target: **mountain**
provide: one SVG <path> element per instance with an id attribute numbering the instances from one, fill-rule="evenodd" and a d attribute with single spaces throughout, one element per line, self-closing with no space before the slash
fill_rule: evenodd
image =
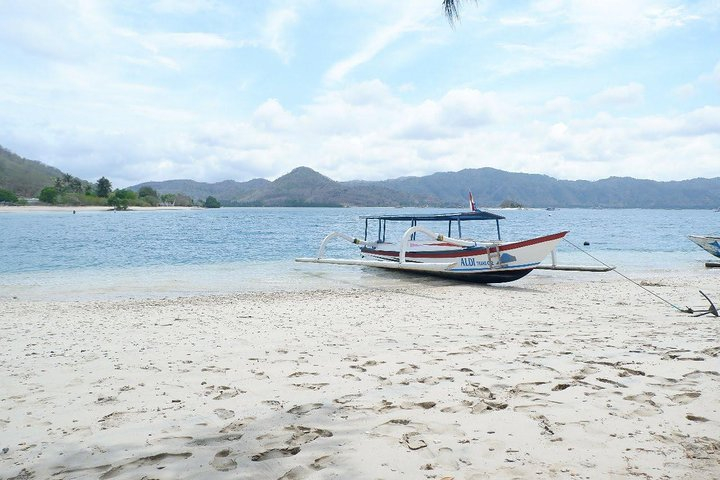
<path id="1" fill-rule="evenodd" d="M 477 205 L 496 206 L 507 200 L 512 200 L 530 207 L 569 207 L 638 208 L 715 208 L 720 205 L 720 178 L 699 178 L 690 180 L 663 182 L 622 177 L 613 177 L 592 182 L 581 180 L 574 181 L 560 180 L 544 175 L 507 172 L 490 168 L 462 170 L 458 172 L 444 172 L 422 177 L 406 177 L 379 182 L 389 188 L 413 194 L 434 195 L 440 204 L 461 204 L 468 191 L 472 191 Z"/>
<path id="2" fill-rule="evenodd" d="M 275 180 L 246 198 L 237 200 L 238 204 L 265 206 L 386 206 L 418 205 L 418 201 L 411 195 L 393 190 L 380 185 L 364 185 L 358 186 L 345 182 L 335 181 L 307 167 L 299 167 Z"/>
<path id="3" fill-rule="evenodd" d="M 153 187 L 159 194 L 168 193 L 181 193 L 196 199 L 203 199 L 211 195 L 218 199 L 225 206 L 346 206 L 356 205 L 371 206 L 402 205 L 419 205 L 413 195 L 395 191 L 380 185 L 366 185 L 356 186 L 346 182 L 337 182 L 307 167 L 299 167 L 271 182 L 264 179 L 256 179 L 241 183 L 230 180 L 213 184 L 184 180 L 176 180 L 161 182 L 148 182 L 136 185 L 128 188 L 136 191 L 145 186 Z"/>
<path id="4" fill-rule="evenodd" d="M 477 205 L 496 206 L 509 200 L 531 207 L 668 208 L 717 208 L 720 204 L 720 178 L 662 182 L 615 177 L 592 182 L 560 180 L 544 175 L 507 172 L 491 168 L 467 169 L 456 172 L 441 172 L 421 177 L 404 177 L 381 181 L 357 181 L 341 182 L 335 181 L 307 167 L 299 167 L 274 181 L 258 179 L 242 183 L 228 181 L 212 184 L 188 181 L 151 182 L 131 187 L 134 191 L 147 184 L 161 193 L 182 193 L 201 200 L 212 194 L 225 206 L 414 206 L 465 207 L 468 191 L 472 191 Z"/>
<path id="5" fill-rule="evenodd" d="M 38 161 L 30 160 L 23 158 L 0 146 L 0 188 L 9 190 L 22 197 L 37 197 L 42 188 L 53 184 L 55 179 L 63 177 L 64 173 L 58 169 L 44 164 Z"/>

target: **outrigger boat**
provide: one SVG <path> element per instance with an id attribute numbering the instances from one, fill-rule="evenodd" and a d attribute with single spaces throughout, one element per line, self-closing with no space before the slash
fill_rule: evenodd
<path id="1" fill-rule="evenodd" d="M 711 236 L 689 235 L 688 238 L 696 244 L 708 252 L 716 257 L 720 257 L 720 236 Z"/>
<path id="2" fill-rule="evenodd" d="M 537 267 L 555 248 L 567 231 L 520 241 L 501 241 L 499 221 L 506 217 L 475 209 L 471 199 L 471 211 L 456 213 L 364 216 L 365 224 L 365 239 L 356 238 L 337 232 L 327 235 L 321 244 L 316 257 L 312 258 L 296 258 L 298 262 L 356 265 L 420 272 L 480 283 L 500 283 L 513 281 L 523 277 Z M 466 221 L 492 221 L 496 222 L 497 240 L 481 241 L 462 237 L 462 226 Z M 361 259 L 324 258 L 326 246 L 334 238 L 341 238 L 360 246 Z M 398 244 L 386 241 L 387 225 L 393 222 L 410 222 L 410 227 L 404 232 Z M 420 221 L 433 223 L 444 222 L 447 226 L 447 235 L 437 233 L 424 226 L 419 225 Z M 369 228 L 372 221 L 377 221 L 377 238 L 369 241 Z M 453 238 L 452 233 L 457 231 L 457 236 Z M 419 233 L 423 239 L 417 239 Z"/>
<path id="3" fill-rule="evenodd" d="M 720 237 L 716 236 L 711 236 L 689 235 L 688 238 L 696 244 L 714 256 L 720 258 Z M 704 263 L 707 268 L 720 268 L 720 262 L 716 261 L 709 261 Z"/>

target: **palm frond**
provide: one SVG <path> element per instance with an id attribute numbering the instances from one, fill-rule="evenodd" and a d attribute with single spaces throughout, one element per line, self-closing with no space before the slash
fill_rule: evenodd
<path id="1" fill-rule="evenodd" d="M 454 26 L 455 22 L 459 20 L 459 13 L 460 3 L 464 0 L 443 0 L 443 7 L 444 13 L 450 24 Z M 477 3 L 477 0 L 474 1 Z"/>

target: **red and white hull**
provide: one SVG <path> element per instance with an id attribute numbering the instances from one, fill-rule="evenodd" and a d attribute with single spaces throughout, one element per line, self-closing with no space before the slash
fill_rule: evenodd
<path id="1" fill-rule="evenodd" d="M 560 232 L 553 234 L 522 241 L 510 242 L 478 243 L 472 246 L 459 246 L 441 241 L 410 241 L 404 251 L 404 264 L 414 264 L 413 270 L 423 271 L 422 264 L 426 263 L 430 265 L 447 264 L 446 268 L 441 269 L 433 268 L 429 273 L 483 283 L 498 283 L 516 280 L 526 275 L 542 262 L 568 232 Z M 396 244 L 382 243 L 362 247 L 361 251 L 364 258 L 388 262 L 401 262 L 401 252 Z"/>

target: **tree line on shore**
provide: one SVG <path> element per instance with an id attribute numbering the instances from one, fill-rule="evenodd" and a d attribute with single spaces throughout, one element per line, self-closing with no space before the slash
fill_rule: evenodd
<path id="1" fill-rule="evenodd" d="M 204 200 L 196 200 L 186 195 L 179 193 L 175 194 L 169 193 L 159 195 L 157 191 L 150 187 L 142 187 L 136 192 L 130 189 L 112 189 L 112 184 L 110 180 L 103 176 L 93 183 L 80 179 L 69 174 L 65 174 L 60 177 L 56 177 L 53 184 L 41 189 L 38 200 L 44 204 L 53 205 L 90 206 L 108 206 L 118 210 L 127 210 L 130 206 L 141 207 L 174 206 L 196 206 L 208 208 L 220 208 L 220 202 L 210 195 Z M 27 204 L 27 200 L 19 197 L 13 191 L 0 188 L 0 203 L 6 203 L 19 205 Z"/>

